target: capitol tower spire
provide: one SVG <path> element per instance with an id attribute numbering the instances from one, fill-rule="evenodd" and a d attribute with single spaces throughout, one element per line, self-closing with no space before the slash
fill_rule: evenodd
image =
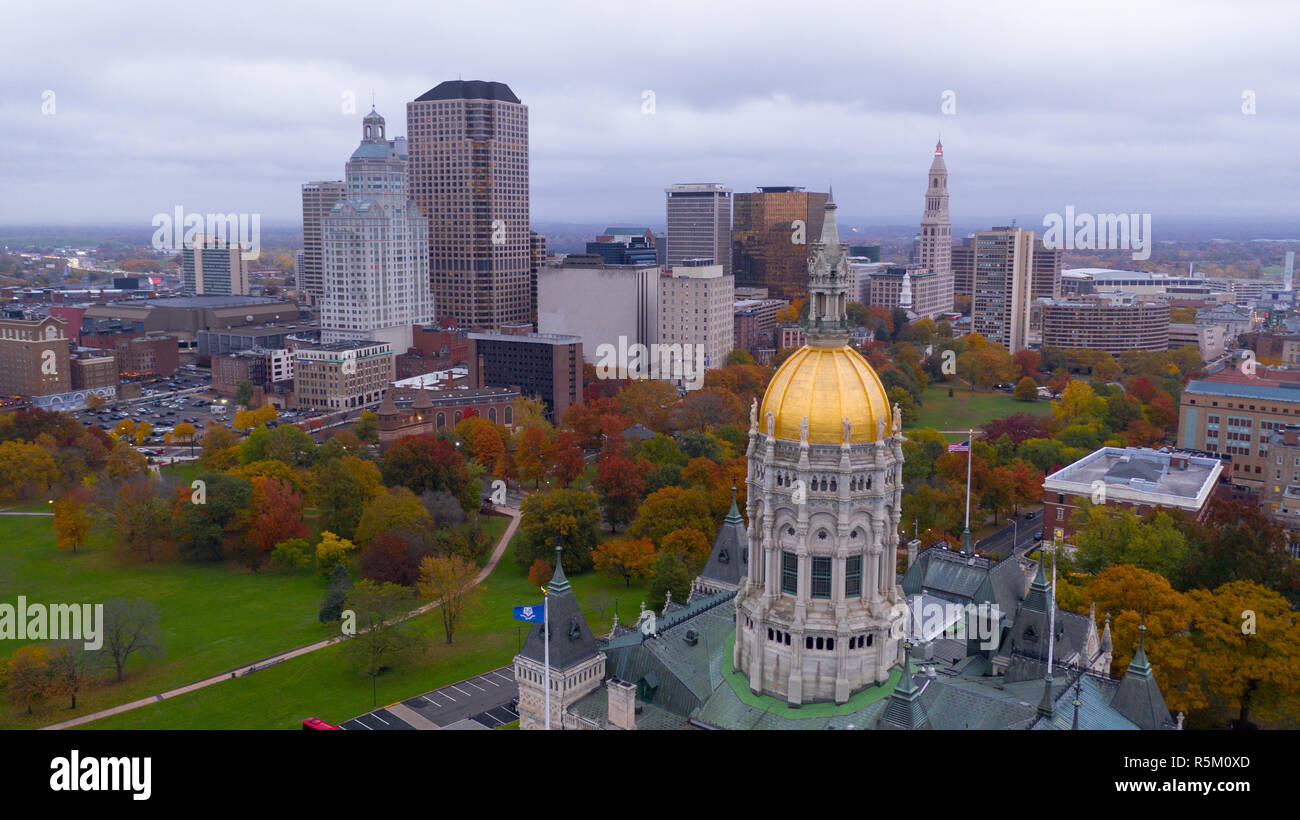
<path id="1" fill-rule="evenodd" d="M 952 310 L 953 294 L 951 221 L 949 213 L 948 174 L 944 158 L 942 142 L 938 141 L 935 147 L 933 159 L 929 170 L 924 213 L 920 228 L 919 265 L 936 275 L 940 292 L 940 302 L 946 311 Z"/>

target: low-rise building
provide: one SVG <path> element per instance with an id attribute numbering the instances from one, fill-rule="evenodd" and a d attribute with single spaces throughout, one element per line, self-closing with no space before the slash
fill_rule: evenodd
<path id="1" fill-rule="evenodd" d="M 1214 377 L 1189 382 L 1181 394 L 1177 442 L 1182 448 L 1231 455 L 1231 479 L 1253 490 L 1259 491 L 1267 477 L 1269 439 L 1273 430 L 1295 423 L 1300 417 L 1300 383 L 1282 380 L 1282 372 L 1245 376 L 1230 367 Z"/>
<path id="2" fill-rule="evenodd" d="M 335 343 L 308 348 L 300 348 L 295 352 L 293 401 L 296 407 L 339 409 L 359 408 L 378 403 L 394 377 L 393 351 L 390 344 L 383 342 L 366 342 L 357 341 Z"/>
<path id="3" fill-rule="evenodd" d="M 1058 530 L 1067 542 L 1074 533 L 1071 517 L 1083 498 L 1091 503 L 1131 509 L 1141 516 L 1155 509 L 1181 509 L 1203 521 L 1211 501 L 1225 477 L 1224 461 L 1214 454 L 1165 449 L 1104 447 L 1046 477 L 1044 481 L 1044 538 L 1051 538 Z"/>
<path id="4" fill-rule="evenodd" d="M 1145 301 L 1131 294 L 1113 293 L 1061 299 L 1041 300 L 1042 320 L 1042 346 L 1047 348 L 1103 350 L 1117 357 L 1127 350 L 1166 351 L 1169 347 L 1169 305 L 1161 301 Z"/>
<path id="5" fill-rule="evenodd" d="M 1200 325 L 1193 323 L 1169 323 L 1169 349 L 1174 350 L 1183 346 L 1192 345 L 1197 347 L 1203 361 L 1210 361 L 1222 355 L 1226 348 L 1225 329 L 1220 325 Z"/>
<path id="6" fill-rule="evenodd" d="M 473 415 L 510 428 L 514 426 L 513 402 L 520 397 L 520 391 L 508 388 L 457 388 L 441 389 L 395 386 L 386 391 L 377 411 L 379 444 L 382 449 L 401 437 L 433 433 L 452 428 L 464 418 Z M 486 465 L 491 470 L 496 465 Z"/>
<path id="7" fill-rule="evenodd" d="M 1260 501 L 1262 509 L 1275 521 L 1284 527 L 1287 532 L 1289 549 L 1293 557 L 1300 558 L 1300 423 L 1272 430 L 1269 441 L 1269 453 L 1272 463 L 1269 467 L 1271 474 L 1262 487 Z"/>
<path id="8" fill-rule="evenodd" d="M 28 398 L 59 395 L 72 390 L 70 366 L 70 345 L 64 321 L 53 317 L 35 318 L 13 317 L 0 318 L 0 395 L 7 397 L 19 396 Z"/>

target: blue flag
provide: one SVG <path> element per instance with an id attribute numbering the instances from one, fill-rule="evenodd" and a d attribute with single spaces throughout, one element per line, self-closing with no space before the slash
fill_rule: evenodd
<path id="1" fill-rule="evenodd" d="M 513 614 L 515 619 L 528 622 L 542 622 L 544 619 L 545 603 L 532 605 L 517 606 L 513 608 Z"/>

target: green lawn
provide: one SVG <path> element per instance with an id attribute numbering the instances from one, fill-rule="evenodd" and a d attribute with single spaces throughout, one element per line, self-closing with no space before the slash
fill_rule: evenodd
<path id="1" fill-rule="evenodd" d="M 289 575 L 277 570 L 264 570 L 256 575 L 235 565 L 198 565 L 174 561 L 150 564 L 123 561 L 105 549 L 83 548 L 75 555 L 55 548 L 51 517 L 0 516 L 0 602 L 15 604 L 20 593 L 31 603 L 99 603 L 115 597 L 146 598 L 157 605 L 165 655 L 156 659 L 131 657 L 125 682 L 87 689 L 78 699 L 78 709 L 72 713 L 63 703 L 47 704 L 32 715 L 18 714 L 8 702 L 0 704 L 0 728 L 28 727 L 47 724 L 136 699 L 194 681 L 327 636 L 330 632 L 316 617 L 324 591 L 324 580 L 307 571 Z M 23 642 L 7 640 L 0 653 L 11 654 Z"/>
<path id="2" fill-rule="evenodd" d="M 296 658 L 254 674 L 90 724 L 88 728 L 196 728 L 295 729 L 305 717 L 316 716 L 336 724 L 372 709 L 371 679 L 348 666 L 338 645 Z M 512 662 L 527 625 L 512 619 L 512 606 L 539 601 L 541 596 L 514 564 L 511 545 L 495 572 L 485 581 L 481 610 L 472 614 L 448 645 L 436 610 L 410 622 L 407 626 L 419 641 L 414 655 L 378 679 L 378 704 L 386 705 Z M 617 597 L 620 620 L 633 621 L 645 596 L 644 584 L 628 587 L 592 572 L 569 578 L 591 628 L 598 634 L 609 630 L 614 612 L 612 602 Z"/>
<path id="3" fill-rule="evenodd" d="M 978 428 L 989 421 L 1016 413 L 1027 413 L 1035 415 L 1044 415 L 1051 412 L 1051 403 L 1047 401 L 1025 402 L 1015 400 L 1010 394 L 999 391 L 973 391 L 963 386 L 952 386 L 953 398 L 948 396 L 949 384 L 937 383 L 928 387 L 922 394 L 923 404 L 920 408 L 917 423 L 908 426 L 912 428 L 932 428 L 942 430 L 963 430 Z M 955 441 L 964 439 L 964 435 L 953 434 L 948 437 Z"/>

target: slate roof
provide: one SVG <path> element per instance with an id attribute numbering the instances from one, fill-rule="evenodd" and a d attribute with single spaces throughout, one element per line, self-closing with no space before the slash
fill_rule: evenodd
<path id="1" fill-rule="evenodd" d="M 553 577 L 548 587 L 547 603 L 550 632 L 550 664 L 553 669 L 562 670 L 567 669 L 595 656 L 598 650 L 595 639 L 584 617 L 563 571 L 560 550 L 557 546 L 556 567 Z M 539 663 L 545 663 L 544 623 L 534 623 L 519 654 Z"/>
<path id="2" fill-rule="evenodd" d="M 995 603 L 1006 617 L 1015 612 L 1024 591 L 1024 576 L 1014 555 L 995 563 L 989 559 L 960 553 L 939 545 L 935 545 L 921 552 L 914 563 L 903 576 L 903 591 L 909 596 L 928 593 L 942 599 L 962 603 Z"/>
<path id="3" fill-rule="evenodd" d="M 506 84 L 493 81 L 467 81 L 458 80 L 443 82 L 418 97 L 416 101 L 463 99 L 484 99 L 520 103 L 520 100 Z"/>
<path id="4" fill-rule="evenodd" d="M 745 524 L 738 510 L 734 493 L 731 506 L 715 539 L 715 543 L 703 569 L 700 573 L 701 577 L 725 584 L 734 589 L 738 587 L 747 570 L 747 553 L 748 539 Z"/>
<path id="5" fill-rule="evenodd" d="M 1139 645 L 1124 678 L 1110 703 L 1110 707 L 1143 729 L 1160 729 L 1171 723 L 1170 714 L 1144 651 L 1144 637 L 1146 629 L 1144 623 L 1139 629 Z"/>

